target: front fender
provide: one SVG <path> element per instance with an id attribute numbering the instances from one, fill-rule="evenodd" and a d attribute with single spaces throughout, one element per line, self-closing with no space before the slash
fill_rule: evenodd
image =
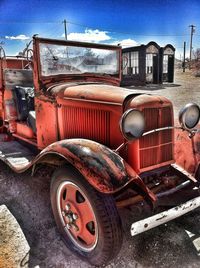
<path id="1" fill-rule="evenodd" d="M 132 181 L 136 184 L 140 190 L 140 192 L 152 201 L 155 201 L 156 199 L 155 195 L 147 188 L 141 179 L 135 171 L 125 162 L 123 158 L 113 151 L 107 147 L 103 145 L 93 141 L 84 139 L 67 139 L 60 141 L 56 142 L 50 145 L 41 152 L 40 156 L 46 154 L 50 153 L 54 153 L 58 154 L 63 157 L 81 173 L 88 181 L 94 188 L 101 192 L 106 193 L 114 193 L 120 190 Z"/>

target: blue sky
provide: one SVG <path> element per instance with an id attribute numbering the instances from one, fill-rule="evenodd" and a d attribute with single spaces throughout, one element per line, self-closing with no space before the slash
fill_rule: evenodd
<path id="1" fill-rule="evenodd" d="M 200 46 L 200 1 L 196 0 L 164 0 L 156 0 L 152 1 L 143 0 L 137 1 L 121 0 L 117 1 L 105 0 L 98 1 L 88 0 L 83 1 L 79 0 L 68 1 L 60 0 L 37 0 L 33 1 L 27 0 L 0 0 L 0 42 L 3 41 L 6 54 L 15 54 L 22 50 L 33 34 L 39 34 L 40 36 L 54 38 L 63 38 L 64 30 L 62 20 L 65 19 L 70 22 L 67 25 L 69 39 L 80 39 L 78 40 L 106 43 L 120 43 L 125 45 L 144 44 L 152 40 L 158 42 L 161 46 L 169 43 L 173 44 L 177 49 L 176 57 L 179 58 L 182 52 L 183 42 L 187 41 L 187 51 L 189 51 L 190 30 L 188 26 L 192 24 L 196 25 L 193 44 L 194 49 Z"/>

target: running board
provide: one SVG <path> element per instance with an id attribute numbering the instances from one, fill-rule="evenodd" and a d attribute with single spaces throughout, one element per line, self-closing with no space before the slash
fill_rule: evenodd
<path id="1" fill-rule="evenodd" d="M 4 162 L 11 168 L 17 172 L 20 172 L 28 167 L 33 159 L 35 159 L 35 155 L 28 148 L 17 141 L 8 141 L 6 142 L 0 142 L 0 160 Z"/>
<path id="2" fill-rule="evenodd" d="M 175 207 L 165 211 L 147 218 L 136 222 L 131 225 L 131 235 L 134 236 L 141 233 L 154 228 L 177 218 L 199 207 L 200 205 L 200 196 L 199 196 Z"/>

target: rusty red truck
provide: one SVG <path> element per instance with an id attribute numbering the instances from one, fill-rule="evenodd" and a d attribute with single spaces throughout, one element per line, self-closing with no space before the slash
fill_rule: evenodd
<path id="1" fill-rule="evenodd" d="M 108 45 L 49 39 L 37 37 L 33 37 L 33 49 L 27 49 L 27 57 L 7 57 L 3 54 L 0 60 L 0 159 L 6 163 L 13 170 L 19 173 L 31 168 L 33 173 L 37 164 L 50 165 L 55 168 L 50 185 L 51 204 L 55 220 L 66 245 L 75 254 L 94 265 L 102 265 L 107 263 L 116 256 L 120 249 L 123 235 L 121 221 L 118 209 L 134 205 L 140 205 L 141 201 L 146 203 L 152 211 L 150 215 L 133 223 L 130 227 L 131 236 L 141 233 L 184 214 L 200 206 L 200 198 L 197 193 L 192 199 L 187 198 L 178 205 L 163 211 L 157 210 L 159 206 L 159 201 L 162 197 L 178 194 L 180 190 L 187 187 L 192 192 L 194 187 L 199 188 L 199 161 L 193 165 L 193 173 L 186 170 L 177 163 L 175 157 L 175 129 L 183 133 L 188 133 L 189 139 L 199 136 L 197 125 L 199 121 L 200 111 L 198 105 L 191 103 L 187 104 L 179 113 L 179 126 L 174 125 L 173 105 L 170 100 L 162 96 L 137 93 L 125 88 L 120 87 L 121 75 L 121 47 Z"/>

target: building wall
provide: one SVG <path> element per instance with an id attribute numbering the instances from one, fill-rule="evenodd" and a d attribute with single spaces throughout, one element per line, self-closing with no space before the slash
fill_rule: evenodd
<path id="1" fill-rule="evenodd" d="M 122 79 L 122 85 L 133 85 L 133 80 L 135 85 L 141 85 L 145 84 L 145 46 L 139 46 L 141 47 L 136 47 L 125 49 L 124 49 L 122 53 L 123 57 L 123 69 L 122 74 L 123 72 Z M 137 57 L 137 61 L 136 59 Z"/>
<path id="2" fill-rule="evenodd" d="M 152 83 L 156 84 L 166 82 L 173 82 L 174 64 L 174 54 L 175 50 L 173 46 L 169 44 L 163 48 L 158 45 L 156 42 L 151 42 L 146 45 L 137 46 L 137 47 L 126 48 L 122 50 L 123 62 L 123 72 L 121 86 L 141 85 L 145 85 L 147 83 Z M 134 60 L 132 55 L 138 54 L 138 61 Z"/>

